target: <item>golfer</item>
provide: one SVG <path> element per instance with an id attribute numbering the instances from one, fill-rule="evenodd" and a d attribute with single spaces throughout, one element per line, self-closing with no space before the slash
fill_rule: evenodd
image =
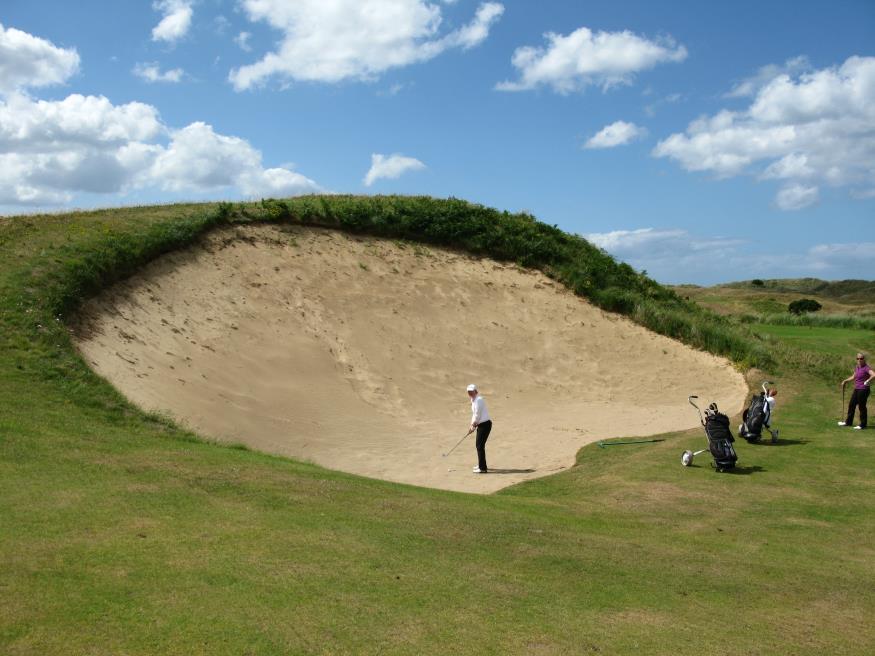
<path id="1" fill-rule="evenodd" d="M 474 474 L 484 474 L 488 472 L 485 451 L 485 446 L 493 425 L 487 409 L 484 398 L 480 396 L 476 385 L 471 384 L 466 387 L 468 395 L 471 400 L 472 416 L 469 432 L 477 431 L 475 444 L 478 458 L 478 465 L 472 469 Z"/>
<path id="2" fill-rule="evenodd" d="M 867 428 L 867 410 L 866 403 L 870 393 L 870 383 L 875 377 L 875 371 L 866 362 L 866 356 L 862 353 L 857 353 L 854 373 L 848 378 L 842 381 L 840 386 L 844 392 L 845 384 L 853 381 L 854 389 L 849 404 L 846 420 L 837 422 L 839 426 L 849 426 L 853 425 L 855 410 L 859 407 L 860 424 L 853 427 L 858 430 Z"/>
<path id="3" fill-rule="evenodd" d="M 768 411 L 765 418 L 764 425 L 769 432 L 773 443 L 777 442 L 779 432 L 777 429 L 772 431 L 771 424 L 771 417 L 775 407 L 777 391 L 777 388 L 769 388 L 765 396 L 765 401 Z"/>

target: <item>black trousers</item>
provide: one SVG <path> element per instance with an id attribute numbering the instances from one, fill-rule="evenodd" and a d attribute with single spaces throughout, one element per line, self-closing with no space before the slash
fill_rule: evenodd
<path id="1" fill-rule="evenodd" d="M 859 425 L 863 428 L 867 428 L 867 410 L 866 403 L 870 393 L 870 389 L 868 386 L 861 390 L 855 388 L 849 403 L 846 424 L 851 427 L 856 408 L 859 407 L 860 422 Z"/>
<path id="2" fill-rule="evenodd" d="M 475 444 L 478 458 L 478 466 L 481 471 L 487 471 L 487 467 L 485 451 L 485 445 L 491 431 L 492 425 L 492 421 L 491 420 L 481 423 L 477 427 L 476 440 Z"/>

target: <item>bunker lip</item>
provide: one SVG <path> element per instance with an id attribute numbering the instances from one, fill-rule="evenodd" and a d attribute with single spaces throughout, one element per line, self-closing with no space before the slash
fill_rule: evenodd
<path id="1" fill-rule="evenodd" d="M 441 249 L 296 226 L 257 225 L 216 230 L 194 248 L 166 255 L 83 306 L 76 331 L 77 347 L 92 367 L 144 410 L 165 412 L 203 435 L 361 475 L 442 489 L 486 493 L 571 466 L 581 445 L 616 437 L 641 437 L 697 426 L 684 401 L 692 380 L 700 397 L 715 401 L 730 414 L 740 411 L 748 393 L 744 379 L 727 361 L 650 332 L 622 317 L 602 312 L 541 273 Z M 467 429 L 471 410 L 464 388 L 473 380 L 486 400 L 495 425 L 486 448 L 491 475 L 472 476 L 473 442 L 441 458 Z"/>

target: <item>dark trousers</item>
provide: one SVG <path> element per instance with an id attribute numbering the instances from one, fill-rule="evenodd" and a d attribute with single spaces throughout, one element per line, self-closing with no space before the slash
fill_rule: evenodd
<path id="1" fill-rule="evenodd" d="M 478 458 L 478 466 L 481 471 L 487 471 L 487 467 L 485 451 L 485 445 L 491 431 L 492 425 L 491 420 L 479 424 L 477 427 L 476 440 L 475 444 Z"/>
<path id="2" fill-rule="evenodd" d="M 867 428 L 867 410 L 866 403 L 870 393 L 870 389 L 868 386 L 863 389 L 854 389 L 849 403 L 846 423 L 848 426 L 852 425 L 856 408 L 859 407 L 860 422 L 859 425 L 863 428 Z"/>

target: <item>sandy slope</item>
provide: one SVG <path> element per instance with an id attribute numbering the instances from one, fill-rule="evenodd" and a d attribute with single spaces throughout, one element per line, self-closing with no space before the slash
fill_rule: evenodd
<path id="1" fill-rule="evenodd" d="M 739 411 L 746 393 L 744 379 L 726 362 L 649 332 L 624 319 L 596 309 L 541 274 L 456 253 L 305 228 L 262 226 L 215 231 L 200 247 L 165 256 L 132 279 L 109 290 L 84 308 L 77 339 L 84 358 L 134 402 L 147 409 L 165 411 L 205 435 L 363 475 L 447 489 L 486 492 L 572 466 L 577 449 L 594 440 L 619 436 L 639 436 L 695 426 L 699 420 L 685 398 L 694 392 L 732 413 Z M 465 385 L 477 382 L 495 419 L 487 457 L 496 473 L 478 477 L 470 472 L 476 461 L 472 437 L 447 458 L 441 457 L 465 432 L 471 415 Z"/>

